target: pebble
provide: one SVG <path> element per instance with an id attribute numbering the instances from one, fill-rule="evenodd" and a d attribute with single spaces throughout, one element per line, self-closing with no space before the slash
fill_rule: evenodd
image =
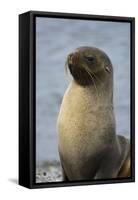
<path id="1" fill-rule="evenodd" d="M 40 167 L 36 169 L 36 183 L 49 182 L 55 182 L 60 181 L 58 182 L 62 181 L 62 173 L 61 168 L 59 164 L 48 164 L 48 165 L 44 167 Z"/>

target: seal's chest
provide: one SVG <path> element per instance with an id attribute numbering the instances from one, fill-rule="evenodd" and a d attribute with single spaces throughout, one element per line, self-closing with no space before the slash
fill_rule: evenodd
<path id="1" fill-rule="evenodd" d="M 84 88 L 75 85 L 71 85 L 67 90 L 64 96 L 61 106 L 58 118 L 58 126 L 59 132 L 64 132 L 65 135 L 69 132 L 76 132 L 74 133 L 80 132 L 80 130 L 85 132 L 89 132 L 88 130 L 92 131 L 92 130 L 97 128 L 97 124 L 100 120 L 99 117 L 102 118 L 102 111 L 101 106 L 99 110 L 99 108 L 100 104 L 96 101 L 95 95 L 91 92 Z"/>
<path id="2" fill-rule="evenodd" d="M 88 89 L 80 87 L 75 85 L 71 85 L 67 90 L 64 96 L 60 110 L 57 124 L 59 139 L 60 145 L 62 142 L 62 146 L 72 145 L 73 144 L 78 146 L 78 148 L 80 143 L 82 147 L 82 143 L 86 144 L 85 148 L 87 144 L 88 143 L 92 144 L 96 143 L 94 141 L 98 139 L 97 138 L 101 137 L 106 133 L 104 133 L 108 126 L 108 123 L 110 123 L 110 115 L 108 114 L 109 110 L 108 108 L 106 111 L 105 105 L 102 100 L 99 102 L 96 101 L 96 97 L 93 93 L 93 91 L 89 91 Z"/>

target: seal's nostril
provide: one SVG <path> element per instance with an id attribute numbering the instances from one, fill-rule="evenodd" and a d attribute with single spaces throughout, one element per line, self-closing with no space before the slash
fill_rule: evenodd
<path id="1" fill-rule="evenodd" d="M 70 62 L 73 58 L 73 53 L 69 55 L 69 60 Z"/>
<path id="2" fill-rule="evenodd" d="M 69 54 L 68 58 L 68 62 L 69 64 L 73 64 L 73 53 L 72 53 L 70 54 Z"/>
<path id="3" fill-rule="evenodd" d="M 74 54 L 72 52 L 70 55 L 70 58 L 72 58 Z"/>
<path id="4" fill-rule="evenodd" d="M 76 65 L 78 61 L 78 53 L 76 52 L 72 52 L 74 53 L 69 54 L 68 59 L 68 63 L 71 64 Z"/>

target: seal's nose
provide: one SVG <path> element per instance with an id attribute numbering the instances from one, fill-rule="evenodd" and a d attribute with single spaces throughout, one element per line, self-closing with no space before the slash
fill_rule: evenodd
<path id="1" fill-rule="evenodd" d="M 74 53 L 69 54 L 68 59 L 68 64 L 71 65 L 76 65 L 78 60 L 78 52 L 74 52 Z"/>
<path id="2" fill-rule="evenodd" d="M 68 62 L 69 64 L 73 64 L 73 53 L 72 53 L 70 54 L 69 54 L 68 58 Z"/>

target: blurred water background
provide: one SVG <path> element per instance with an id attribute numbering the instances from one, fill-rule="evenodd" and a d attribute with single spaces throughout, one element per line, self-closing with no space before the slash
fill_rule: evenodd
<path id="1" fill-rule="evenodd" d="M 66 58 L 69 53 L 79 46 L 94 46 L 100 48 L 105 51 L 111 60 L 114 68 L 114 103 L 117 127 L 117 133 L 124 135 L 129 138 L 130 136 L 130 24 L 128 23 L 109 22 L 77 20 L 37 17 L 36 20 L 36 163 L 38 168 L 45 162 L 59 161 L 57 141 L 56 121 L 63 95 L 68 85 L 69 81 L 64 68 Z"/>

